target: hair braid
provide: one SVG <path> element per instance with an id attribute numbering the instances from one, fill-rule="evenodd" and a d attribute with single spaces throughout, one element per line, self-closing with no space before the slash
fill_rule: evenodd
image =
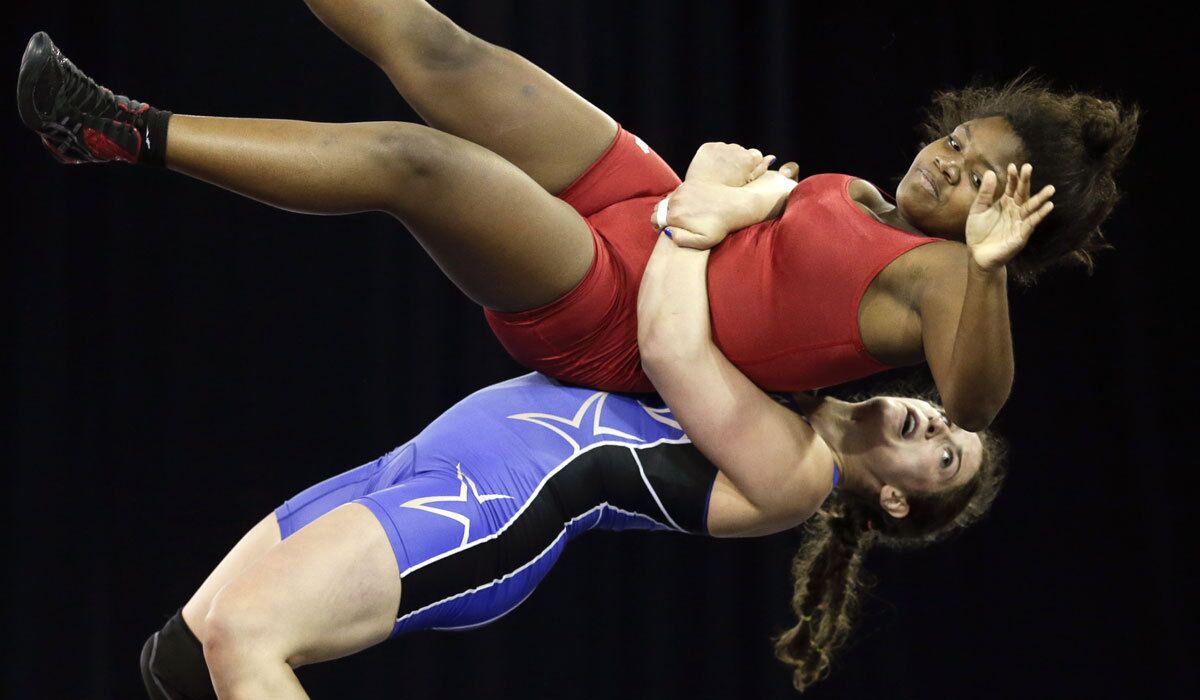
<path id="1" fill-rule="evenodd" d="M 875 542 L 896 549 L 922 547 L 976 521 L 986 512 L 998 492 L 1004 476 L 1004 445 L 995 436 L 984 430 L 978 433 L 984 450 L 979 471 L 970 482 L 948 491 L 909 494 L 909 516 L 897 519 L 886 514 L 877 502 L 848 492 L 836 492 L 804 526 L 805 538 L 790 568 L 795 582 L 792 607 L 799 621 L 775 639 L 775 654 L 780 660 L 794 667 L 793 684 L 800 692 L 827 675 L 834 652 L 847 640 L 864 583 L 860 574 L 865 553 Z"/>
<path id="2" fill-rule="evenodd" d="M 858 600 L 859 576 L 863 555 L 873 536 L 864 526 L 865 520 L 852 508 L 835 508 L 819 511 L 806 525 L 806 538 L 792 565 L 792 573 L 796 583 L 792 604 L 799 621 L 797 625 L 783 633 L 776 641 L 776 654 L 782 660 L 795 666 L 793 681 L 796 688 L 801 691 L 824 676 L 827 672 L 833 651 L 845 641 Z"/>

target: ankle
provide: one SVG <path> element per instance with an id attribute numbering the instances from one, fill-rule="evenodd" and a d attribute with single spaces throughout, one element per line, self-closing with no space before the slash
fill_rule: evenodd
<path id="1" fill-rule="evenodd" d="M 140 117 L 140 129 L 142 136 L 142 147 L 138 161 L 139 164 L 162 167 L 166 166 L 166 159 L 169 123 L 173 112 L 149 107 Z"/>

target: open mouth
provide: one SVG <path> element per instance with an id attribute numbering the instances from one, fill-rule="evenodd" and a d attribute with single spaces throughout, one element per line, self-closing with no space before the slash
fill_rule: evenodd
<path id="1" fill-rule="evenodd" d="M 906 411 L 901 430 L 901 436 L 904 438 L 908 438 L 915 432 L 917 425 L 917 419 L 912 409 L 906 407 Z"/>

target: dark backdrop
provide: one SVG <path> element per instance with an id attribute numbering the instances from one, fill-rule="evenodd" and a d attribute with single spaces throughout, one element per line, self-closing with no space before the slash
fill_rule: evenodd
<path id="1" fill-rule="evenodd" d="M 488 2 L 443 5 L 464 26 L 539 63 L 646 139 L 679 170 L 702 140 L 738 141 L 799 161 L 803 172 L 848 172 L 886 184 L 907 168 L 917 145 L 914 127 L 931 91 L 982 77 L 1002 80 L 1033 64 L 1058 82 L 1136 101 L 1145 109 L 1144 129 L 1122 182 L 1129 194 L 1106 228 L 1117 250 L 1104 254 L 1094 277 L 1067 270 L 1012 298 L 1018 383 L 998 427 L 1012 442 L 1011 477 L 989 520 L 950 543 L 916 554 L 873 553 L 867 563 L 879 583 L 867 596 L 853 642 L 812 698 L 1195 697 L 1195 579 L 1184 575 L 1196 546 L 1185 511 L 1197 490 L 1184 440 L 1192 437 L 1194 383 L 1183 332 L 1194 325 L 1191 267 L 1195 186 L 1188 62 L 1197 38 L 1190 19 L 1127 7 L 1128 17 L 1100 17 L 997 4 L 880 11 L 849 3 Z M 400 227 L 384 216 L 318 218 L 282 213 L 174 174 L 118 166 L 60 168 L 21 127 L 13 108 L 3 126 L 8 178 L 4 262 L 9 415 L 4 472 L 4 697 L 132 698 L 141 694 L 136 659 L 143 639 L 179 606 L 244 530 L 301 487 L 383 453 L 468 392 L 521 371 L 494 342 L 479 311 L 461 297 Z M 772 659 L 768 637 L 790 623 L 788 565 L 799 536 L 789 533 L 755 541 L 723 542 L 667 535 L 595 534 L 573 545 L 534 596 L 513 614 L 480 632 L 407 636 L 347 660 L 300 672 L 316 697 L 789 698 L 789 674 Z M 301 3 L 160 3 L 131 0 L 22 6 L 4 30 L 4 52 L 13 78 L 27 36 L 43 28 L 98 81 L 177 112 L 340 121 L 415 118 L 380 73 L 327 32 Z"/>

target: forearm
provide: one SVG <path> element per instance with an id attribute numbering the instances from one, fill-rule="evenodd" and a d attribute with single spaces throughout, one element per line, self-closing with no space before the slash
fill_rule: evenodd
<path id="1" fill-rule="evenodd" d="M 720 351 L 712 344 L 706 278 L 708 251 L 679 248 L 664 236 L 659 240 L 646 267 L 638 299 L 639 345 L 643 368 L 659 393 L 688 432 L 703 441 L 709 435 L 717 436 L 732 430 L 737 408 L 722 371 Z"/>
<path id="2" fill-rule="evenodd" d="M 819 502 L 820 491 L 797 483 L 812 476 L 804 461 L 814 438 L 800 420 L 752 384 L 712 343 L 706 280 L 707 251 L 683 249 L 662 237 L 656 247 L 645 273 L 639 297 L 639 343 L 644 370 L 693 442 L 766 517 L 791 516 Z M 813 504 L 795 496 L 801 492 L 818 498 Z"/>
<path id="3" fill-rule="evenodd" d="M 768 172 L 761 177 L 746 185 L 741 189 L 749 193 L 747 212 L 747 218 L 752 220 L 740 227 L 779 217 L 783 213 L 788 197 L 797 184 L 795 181 L 776 172 Z"/>
<path id="4" fill-rule="evenodd" d="M 703 182 L 684 181 L 668 199 L 668 223 L 721 240 L 726 234 L 781 216 L 795 182 L 774 172 L 769 172 L 748 184 L 740 187 Z"/>
<path id="5" fill-rule="evenodd" d="M 963 302 L 948 370 L 939 383 L 939 388 L 946 410 L 952 421 L 971 431 L 987 428 L 1008 398 L 1013 381 L 1014 367 L 1005 267 L 986 271 L 968 259 L 968 271 Z"/>
<path id="6" fill-rule="evenodd" d="M 703 353 L 711 343 L 711 336 L 706 274 L 709 251 L 680 248 L 664 236 L 660 236 L 645 269 L 638 299 L 638 331 L 639 349 L 644 361 L 667 364 L 668 358 L 693 357 Z"/>
<path id="7" fill-rule="evenodd" d="M 733 232 L 777 217 L 782 214 L 787 198 L 787 192 L 773 186 L 755 186 L 759 180 L 740 188 L 728 188 L 727 198 L 716 200 L 724 205 L 718 210 L 723 229 Z"/>

